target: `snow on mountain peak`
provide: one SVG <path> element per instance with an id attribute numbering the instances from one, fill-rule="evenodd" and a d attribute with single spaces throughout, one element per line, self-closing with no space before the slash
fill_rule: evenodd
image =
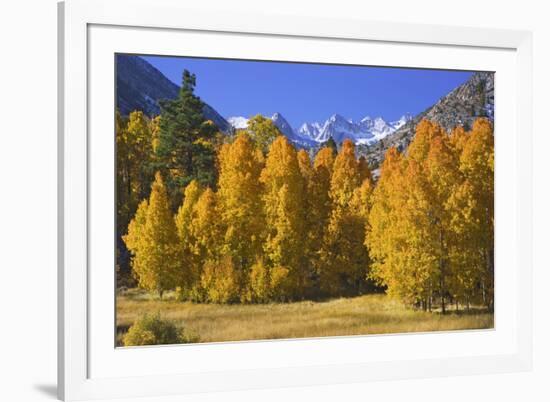
<path id="1" fill-rule="evenodd" d="M 308 146 L 318 145 L 325 142 L 332 137 L 337 143 L 341 143 L 344 139 L 348 138 L 357 144 L 363 144 L 370 145 L 382 139 L 391 134 L 408 122 L 413 117 L 409 114 L 406 114 L 396 121 L 388 122 L 379 116 L 374 118 L 367 115 L 358 122 L 346 118 L 339 114 L 332 114 L 324 123 L 314 122 L 305 122 L 298 128 L 294 130 L 280 112 L 276 112 L 271 117 L 271 119 L 281 132 L 292 141 L 301 145 Z M 248 123 L 248 119 L 244 117 L 239 116 L 226 119 L 235 129 L 243 129 L 247 127 Z"/>
<path id="2" fill-rule="evenodd" d="M 248 119 L 244 117 L 240 116 L 234 116 L 236 117 L 231 117 L 227 118 L 227 120 L 233 128 L 238 129 L 246 129 L 248 125 Z"/>

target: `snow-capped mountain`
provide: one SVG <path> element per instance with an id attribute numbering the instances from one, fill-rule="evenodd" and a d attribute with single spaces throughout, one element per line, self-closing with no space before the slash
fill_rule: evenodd
<path id="1" fill-rule="evenodd" d="M 230 117 L 226 119 L 231 126 L 236 129 L 246 129 L 248 125 L 248 119 L 244 117 L 240 116 L 236 116 L 234 117 Z"/>
<path id="2" fill-rule="evenodd" d="M 378 141 L 394 132 L 401 127 L 412 118 L 410 115 L 405 115 L 395 122 L 386 122 L 383 118 L 379 117 L 373 119 L 367 116 L 358 122 L 345 118 L 339 114 L 335 114 L 330 117 L 322 124 L 318 122 L 304 123 L 295 131 L 280 113 L 275 113 L 271 118 L 274 123 L 284 135 L 296 144 L 305 147 L 310 147 L 319 145 L 325 142 L 332 137 L 336 143 L 340 143 L 347 138 L 358 144 L 364 144 L 369 145 Z M 249 121 L 244 117 L 239 116 L 237 117 L 230 117 L 226 120 L 236 129 L 243 129 L 247 127 Z"/>

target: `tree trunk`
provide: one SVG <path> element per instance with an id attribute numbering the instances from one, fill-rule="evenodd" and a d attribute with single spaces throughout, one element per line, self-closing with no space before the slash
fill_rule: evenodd
<path id="1" fill-rule="evenodd" d="M 440 282 L 439 284 L 440 288 L 440 292 L 441 304 L 442 314 L 446 314 L 445 301 L 445 263 L 443 255 L 444 250 L 443 243 L 443 233 L 441 229 L 439 235 L 440 249 L 439 267 L 440 271 Z"/>

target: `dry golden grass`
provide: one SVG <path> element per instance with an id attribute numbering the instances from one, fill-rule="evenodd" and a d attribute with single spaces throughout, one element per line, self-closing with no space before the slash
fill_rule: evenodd
<path id="1" fill-rule="evenodd" d="M 119 340 L 137 318 L 147 313 L 152 314 L 159 312 L 163 318 L 173 320 L 201 338 L 200 342 L 234 341 L 243 340 L 295 338 L 394 333 L 494 328 L 493 314 L 481 311 L 466 313 L 450 313 L 446 315 L 413 310 L 384 295 L 376 294 L 318 302 L 306 301 L 301 302 L 258 305 L 228 305 L 181 303 L 169 295 L 162 300 L 140 291 L 131 290 L 117 295 L 117 331 Z"/>

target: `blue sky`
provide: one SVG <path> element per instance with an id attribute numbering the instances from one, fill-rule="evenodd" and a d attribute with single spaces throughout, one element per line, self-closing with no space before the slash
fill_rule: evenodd
<path id="1" fill-rule="evenodd" d="M 368 115 L 372 117 L 380 116 L 389 121 L 395 120 L 406 113 L 417 114 L 433 104 L 440 98 L 467 80 L 473 72 L 357 66 L 229 60 L 155 56 L 142 56 L 175 83 L 180 85 L 182 70 L 187 69 L 197 76 L 196 94 L 213 107 L 224 117 L 237 116 L 251 117 L 256 114 L 269 116 L 279 111 L 294 128 L 305 122 L 323 122 L 334 113 L 357 120 Z"/>

